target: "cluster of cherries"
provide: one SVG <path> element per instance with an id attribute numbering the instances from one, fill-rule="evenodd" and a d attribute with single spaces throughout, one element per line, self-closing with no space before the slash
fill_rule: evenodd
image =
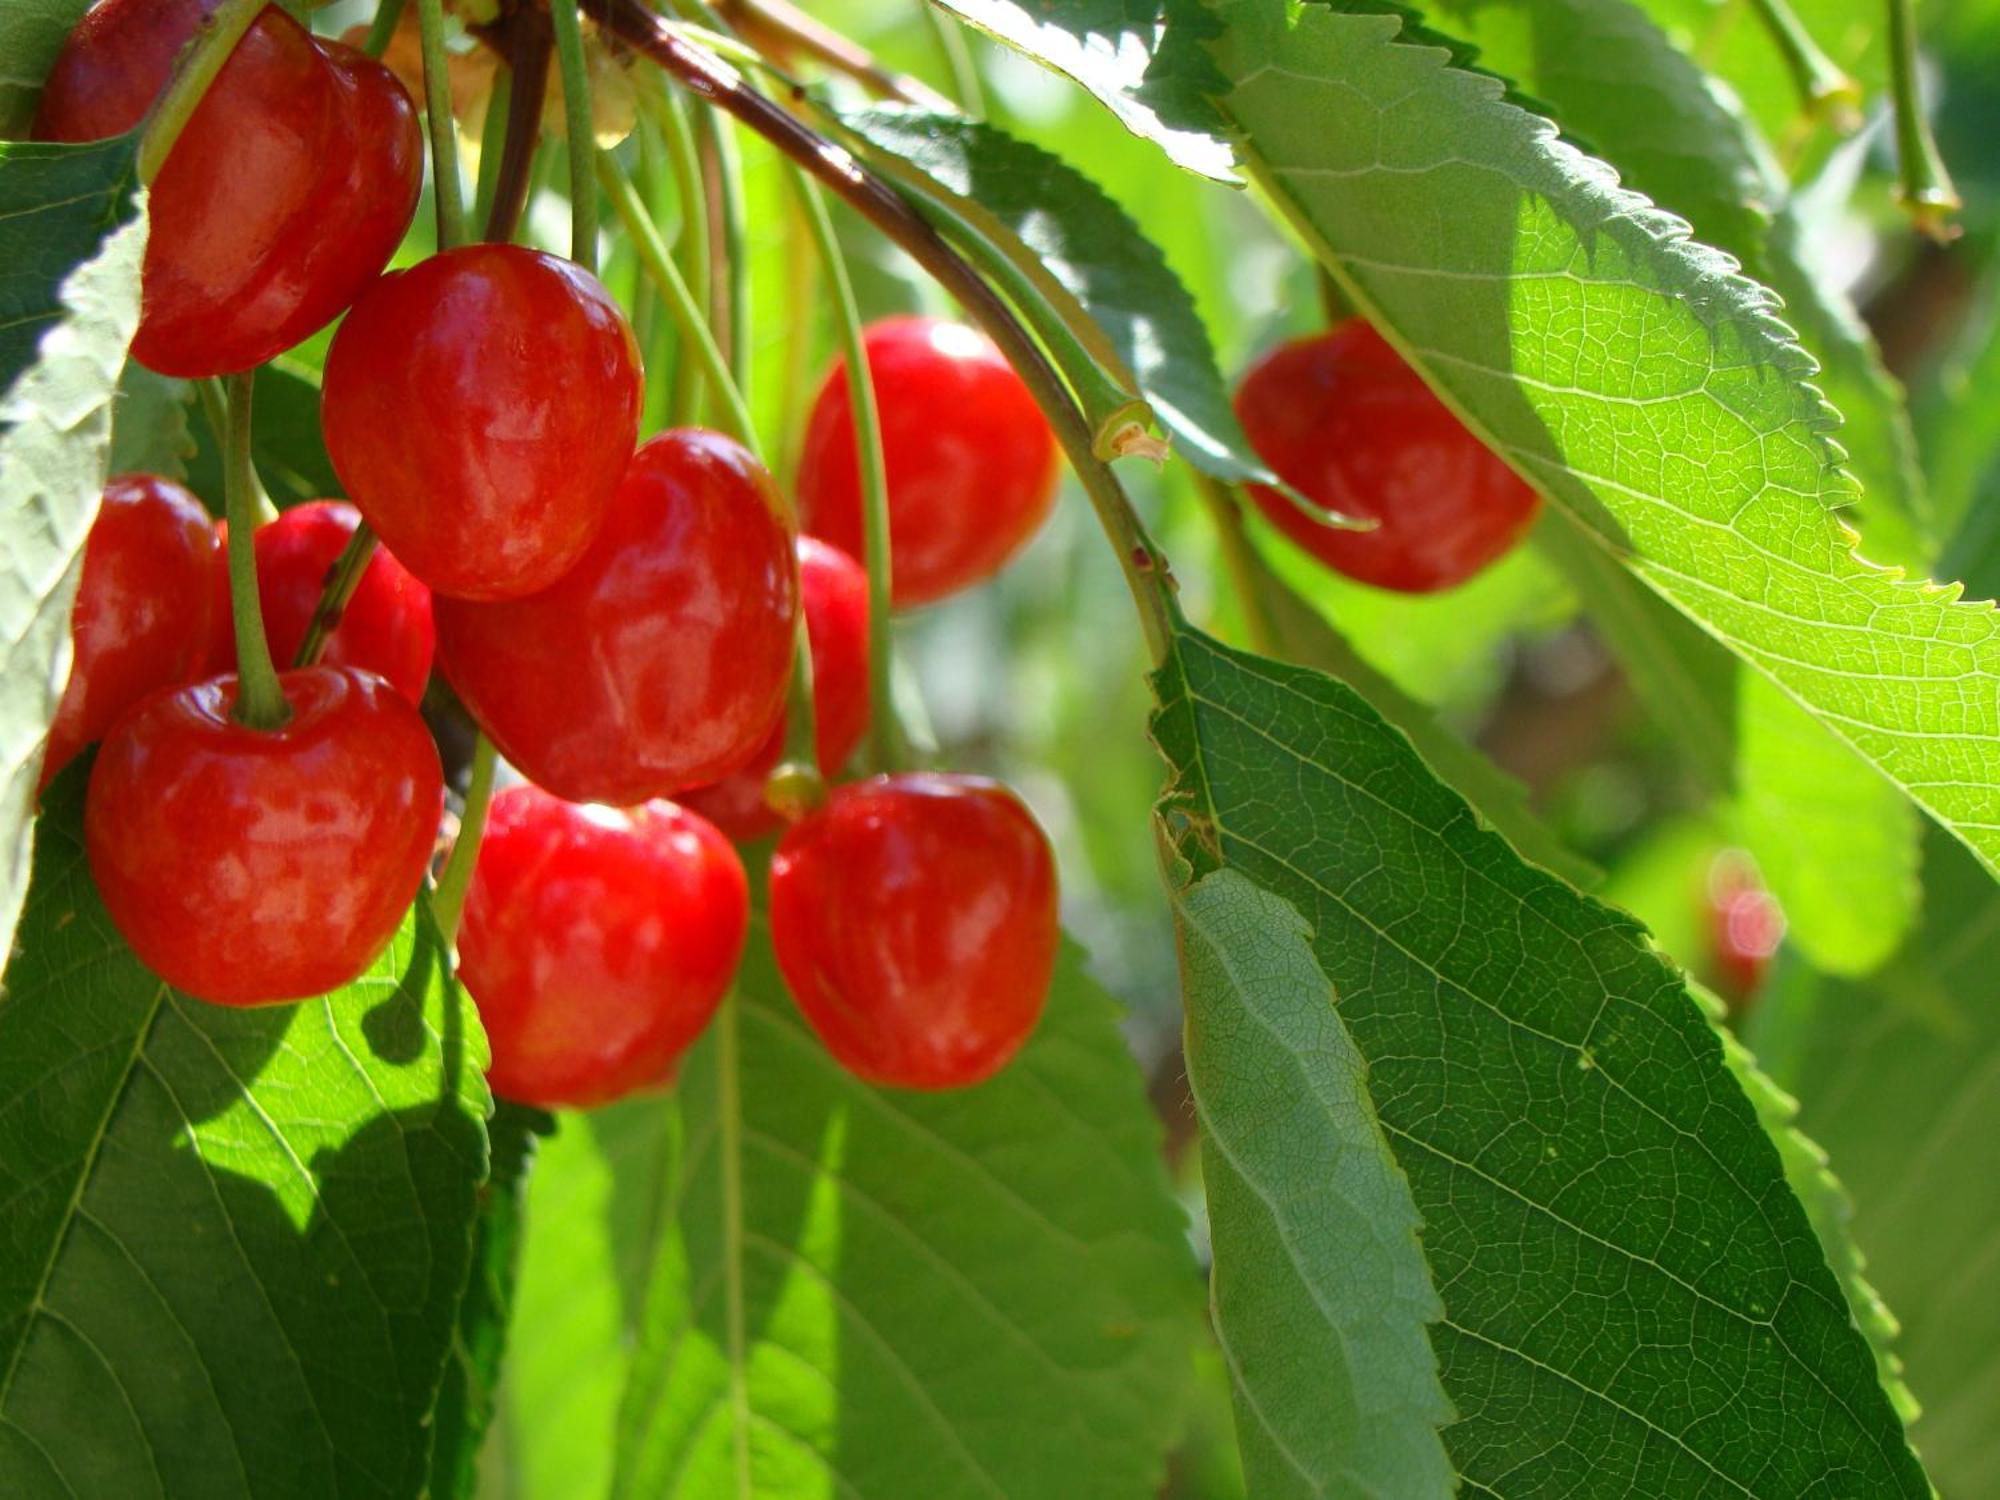
<path id="1" fill-rule="evenodd" d="M 801 536 L 771 477 L 741 444 L 713 431 L 677 428 L 638 444 L 643 374 L 627 322 L 598 281 L 574 264 L 512 244 L 471 245 L 383 274 L 415 210 L 422 154 L 413 105 L 388 70 L 268 7 L 232 53 L 156 179 L 136 356 L 157 371 L 194 378 L 249 369 L 346 311 L 325 363 L 321 417 L 328 453 L 351 498 L 290 509 L 232 550 L 258 587 L 230 589 L 228 539 L 185 488 L 155 475 L 114 479 L 87 542 L 74 619 L 72 671 L 44 759 L 44 782 L 89 742 L 102 740 L 85 797 L 85 848 L 108 913 L 139 956 L 168 983 L 219 1004 L 252 1005 L 312 997 L 351 981 L 385 948 L 435 858 L 444 803 L 441 761 L 418 707 L 433 664 L 525 783 L 496 795 L 464 908 L 460 967 L 492 1042 L 495 1091 L 546 1106 L 593 1104 L 663 1080 L 726 995 L 746 938 L 749 882 L 731 841 L 785 830 L 771 861 L 768 914 L 779 965 L 804 1015 L 842 1063 L 873 1082 L 938 1089 L 989 1077 L 1026 1041 L 1044 1003 L 1058 942 L 1056 873 L 1046 835 L 1010 790 L 977 777 L 902 772 L 845 783 L 781 820 L 764 793 L 786 742 L 787 694 L 802 615 L 810 651 L 818 769 L 837 778 L 865 733 L 871 707 L 861 490 L 845 370 L 830 373 L 814 407 L 797 489 Z M 938 599 L 990 576 L 1034 533 L 1055 494 L 1056 446 L 1030 393 L 984 337 L 950 322 L 906 317 L 872 325 L 864 339 L 882 416 L 898 606 Z M 132 127 L 165 83 L 175 55 L 217 0 L 101 0 L 69 38 L 36 120 L 43 139 L 92 140 Z M 278 674 L 283 706 L 259 723 L 235 667 L 251 596 L 270 648 L 288 662 L 319 632 L 322 654 Z M 362 522 L 380 539 L 342 613 L 323 631 L 322 596 Z"/>
<path id="2" fill-rule="evenodd" d="M 637 442 L 644 385 L 631 329 L 601 284 L 577 265 L 508 243 L 457 247 L 384 275 L 418 202 L 422 148 L 413 104 L 387 68 L 269 8 L 253 23 L 192 116 L 154 185 L 136 358 L 160 373 L 197 378 L 251 369 L 346 312 L 325 364 L 321 420 L 328 453 L 353 502 L 314 501 L 258 528 L 230 584 L 227 542 L 184 488 L 144 474 L 113 481 L 87 544 L 74 625 L 74 668 L 46 752 L 44 780 L 89 742 L 103 740 L 86 799 L 86 851 L 109 913 L 135 950 L 164 980 L 220 1004 L 261 1004 L 318 995 L 354 979 L 387 944 L 434 859 L 444 801 L 441 762 L 417 707 L 436 664 L 476 723 L 527 781 L 496 796 L 463 911 L 462 972 L 492 1041 L 495 1089 L 524 1103 L 590 1105 L 664 1079 L 726 994 L 746 937 L 749 883 L 732 843 L 783 831 L 770 865 L 770 935 L 793 997 L 833 1053 L 860 1076 L 891 1085 L 946 1088 L 990 1076 L 1023 1044 L 1043 1006 L 1057 944 L 1055 871 L 1047 839 L 1017 797 L 992 781 L 944 774 L 883 774 L 773 808 L 800 615 L 809 641 L 818 772 L 837 778 L 865 736 L 871 697 L 861 481 L 846 372 L 831 372 L 812 411 L 796 487 L 801 536 L 769 473 L 733 438 L 689 427 Z M 1253 444 L 1297 495 L 1374 529 L 1333 526 L 1274 488 L 1252 492 L 1276 526 L 1334 568 L 1380 587 L 1423 592 L 1461 582 L 1519 540 L 1538 498 L 1468 432 L 1370 326 L 1357 320 L 1274 352 L 1245 379 L 1237 406 Z M 870 326 L 864 342 L 883 422 L 896 606 L 938 600 L 992 575 L 1034 534 L 1054 497 L 1056 445 L 1027 388 L 982 335 L 955 323 L 900 317 Z M 96 140 L 134 127 L 165 84 L 176 54 L 220 0 L 100 0 L 68 38 L 36 119 L 42 139 Z M 279 658 L 291 662 L 275 713 L 248 707 L 235 648 L 253 612 Z M 318 619 L 329 584 L 363 521 L 380 540 L 342 614 Z"/>

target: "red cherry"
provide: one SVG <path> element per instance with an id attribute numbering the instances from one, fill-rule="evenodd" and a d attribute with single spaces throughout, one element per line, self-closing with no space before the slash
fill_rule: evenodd
<path id="1" fill-rule="evenodd" d="M 802 1012 L 832 1053 L 856 1075 L 878 1084 L 931 1089 L 958 1087 L 989 1078 L 1013 1056 L 1034 1029 L 1049 990 L 1058 943 L 1057 881 L 1051 846 L 1029 811 L 1007 788 L 977 777 L 906 773 L 848 784 L 786 834 L 773 858 L 770 875 L 770 926 L 779 966 Z"/>
<path id="2" fill-rule="evenodd" d="M 130 708 L 153 691 L 187 682 L 202 671 L 221 615 L 214 614 L 210 582 L 217 565 L 217 539 L 204 508 L 183 486 L 154 475 L 131 475 L 111 480 L 87 538 L 71 626 L 73 665 L 46 744 L 41 775 L 42 787 L 85 745 L 103 737 Z"/>
<path id="3" fill-rule="evenodd" d="M 537 788 L 517 785 L 495 796 L 465 906 L 460 942 L 462 978 L 476 1002 L 493 1051 L 489 1077 L 496 1094 L 545 1108 L 598 1105 L 666 1078 L 681 1053 L 698 1037 L 727 991 L 742 951 L 748 923 L 748 889 L 743 867 L 726 839 L 703 819 L 663 800 L 626 810 L 566 803 Z"/>
<path id="4" fill-rule="evenodd" d="M 166 375 L 200 377 L 249 369 L 305 338 L 336 316 L 386 264 L 414 216 L 422 175 L 421 138 L 414 106 L 399 82 L 381 64 L 338 42 L 319 42 L 281 9 L 270 5 L 240 41 L 191 118 L 152 187 L 141 321 L 131 349 L 140 362 Z M 49 78 L 33 128 L 38 140 L 81 141 L 112 137 L 136 125 L 169 79 L 174 58 L 221 0 L 100 0 L 71 31 Z"/>
<path id="5" fill-rule="evenodd" d="M 868 600 L 866 572 L 850 556 L 816 539 L 803 536 L 797 539 L 802 595 L 813 668 L 814 735 L 817 765 L 823 775 L 833 776 L 848 762 L 865 733 L 869 719 Z M 787 726 L 784 716 L 751 761 L 742 769 L 719 782 L 682 795 L 680 800 L 740 842 L 775 832 L 782 822 L 764 800 L 765 783 L 783 755 Z"/>
<path id="6" fill-rule="evenodd" d="M 550 585 L 576 562 L 595 534 L 636 441 L 643 386 L 638 351 L 627 321 L 597 279 L 569 261 L 513 245 L 483 244 L 449 250 L 379 280 L 354 306 L 331 344 L 323 380 L 322 422 L 329 458 L 358 509 L 406 567 L 441 595 L 488 601 L 519 597 Z"/>
<path id="7" fill-rule="evenodd" d="M 413 704 L 421 702 L 432 664 L 435 642 L 431 594 L 382 546 L 377 545 L 336 628 L 326 638 L 319 661 L 328 666 L 357 666 L 383 677 Z M 254 539 L 262 617 L 272 658 L 281 665 L 293 663 L 335 565 L 361 520 L 353 506 L 337 500 L 318 500 L 295 506 L 257 529 Z M 235 673 L 236 657 L 233 631 L 219 631 L 209 670 L 212 674 Z M 216 568 L 218 618 L 227 620 L 231 608 L 226 556 Z M 226 522 L 215 528 L 226 539 Z"/>
<path id="8" fill-rule="evenodd" d="M 1036 532 L 1053 502 L 1058 475 L 1053 434 L 1025 384 L 984 334 L 959 323 L 907 315 L 878 321 L 864 330 L 864 347 L 880 410 L 890 511 L 893 599 L 900 608 L 930 602 L 978 583 L 999 570 Z M 798 498 L 803 528 L 857 557 L 864 555 L 861 488 L 845 365 L 828 374 L 812 410 L 800 462 Z"/>
<path id="9" fill-rule="evenodd" d="M 168 983 L 201 999 L 234 1006 L 316 997 L 355 979 L 386 945 L 417 892 L 435 841 L 443 793 L 438 755 L 417 710 L 379 678 L 351 668 L 314 667 L 280 674 L 293 717 L 277 731 L 252 730 L 231 719 L 237 679 L 222 676 L 153 697 L 124 719 L 106 740 L 93 769 L 86 800 L 85 841 L 90 867 L 111 919 L 142 960 Z"/>
<path id="10" fill-rule="evenodd" d="M 799 604 L 793 543 L 771 477 L 739 443 L 712 431 L 678 428 L 640 446 L 588 552 L 559 582 L 535 595 L 503 603 L 479 604 L 443 598 L 435 601 L 440 663 L 448 679 L 504 756 L 530 779 L 569 801 L 630 805 L 714 781 L 749 762 L 784 708 Z"/>
<path id="11" fill-rule="evenodd" d="M 1270 487 L 1249 486 L 1257 506 L 1287 536 L 1331 567 L 1362 582 L 1405 592 L 1431 592 L 1461 583 L 1511 549 L 1534 521 L 1541 498 L 1468 430 L 1369 323 L 1353 318 L 1329 332 L 1284 344 L 1253 367 L 1236 395 L 1235 408 L 1254 447 L 1275 472 L 1308 499 L 1347 516 L 1380 521 L 1372 532 L 1343 529 L 1317 522 Z"/>
<path id="12" fill-rule="evenodd" d="M 1727 850 L 1717 856 L 1709 870 L 1707 906 L 1712 958 L 1719 990 L 1734 1010 L 1743 1008 L 1759 991 L 1787 928 L 1780 904 L 1763 883 L 1753 861 L 1741 851 Z"/>

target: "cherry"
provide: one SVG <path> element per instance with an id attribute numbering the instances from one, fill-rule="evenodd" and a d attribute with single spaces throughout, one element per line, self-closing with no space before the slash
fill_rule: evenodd
<path id="1" fill-rule="evenodd" d="M 1054 437 L 1027 387 L 985 335 L 963 324 L 905 315 L 881 320 L 864 329 L 864 347 L 880 411 L 890 513 L 893 600 L 900 608 L 930 602 L 978 583 L 999 570 L 1032 536 L 1049 512 L 1058 478 Z M 860 476 L 845 366 L 838 366 L 825 378 L 810 416 L 799 468 L 798 497 L 803 529 L 858 557 L 864 555 Z"/>
<path id="2" fill-rule="evenodd" d="M 142 960 L 167 983 L 201 999 L 229 1005 L 252 1005 L 319 996 L 355 979 L 387 944 L 419 887 L 434 844 L 444 793 L 438 756 L 421 717 L 389 684 L 365 671 L 321 666 L 280 674 L 292 717 L 277 730 L 252 730 L 232 718 L 238 680 L 221 676 L 150 698 L 119 724 L 100 749 L 87 792 L 84 833 L 89 865 L 112 921 Z"/>
<path id="3" fill-rule="evenodd" d="M 328 666 L 357 666 L 382 676 L 413 704 L 421 702 L 432 665 L 435 640 L 431 594 L 381 545 L 377 544 L 336 627 L 326 637 L 319 660 Z M 318 500 L 295 506 L 257 529 L 254 539 L 262 617 L 272 658 L 281 665 L 294 662 L 334 567 L 359 525 L 360 515 L 351 505 L 335 500 Z M 219 630 L 209 669 L 212 674 L 236 672 L 234 632 Z M 215 568 L 218 619 L 228 618 L 230 598 L 226 557 Z M 226 522 L 216 528 L 226 539 Z"/>
<path id="4" fill-rule="evenodd" d="M 1754 863 L 1740 851 L 1723 851 L 1710 866 L 1706 896 L 1712 960 L 1718 989 L 1734 1010 L 1743 1009 L 1761 988 L 1770 964 L 1785 935 L 1786 921 L 1780 905 L 1763 883 Z"/>
<path id="5" fill-rule="evenodd" d="M 149 235 L 142 277 L 142 317 L 131 349 L 138 361 L 163 374 L 195 378 L 247 370 L 300 341 L 336 316 L 386 264 L 415 214 L 422 173 L 421 138 L 414 106 L 400 83 L 380 64 L 342 43 L 317 40 L 275 4 L 266 8 L 238 44 L 184 129 L 151 188 Z M 167 83 L 175 57 L 222 0 L 99 0 L 70 33 L 47 82 L 34 126 L 38 140 L 81 141 L 112 137 L 135 126 Z"/>
<path id="6" fill-rule="evenodd" d="M 799 606 L 794 545 L 771 477 L 748 451 L 720 433 L 677 428 L 639 447 L 588 552 L 558 583 L 526 598 L 485 605 L 440 597 L 436 602 L 439 654 L 445 675 L 504 756 L 533 781 L 569 801 L 630 805 L 716 781 L 747 763 L 763 744 L 784 707 Z"/>
<path id="7" fill-rule="evenodd" d="M 815 756 L 821 774 L 834 776 L 851 758 L 866 731 L 869 719 L 868 597 L 866 572 L 850 556 L 827 544 L 803 535 L 797 539 L 803 606 L 812 656 Z M 680 800 L 740 842 L 776 831 L 782 821 L 764 800 L 765 783 L 784 755 L 787 721 L 783 717 L 746 767 L 717 783 L 682 795 Z"/>
<path id="8" fill-rule="evenodd" d="M 996 1073 L 1025 1042 L 1039 1018 L 1051 980 L 1058 942 L 1057 884 L 1052 849 L 1032 815 L 1008 789 L 979 777 L 903 773 L 842 786 L 783 838 L 770 866 L 770 926 L 779 966 L 803 1014 L 833 1054 L 856 1075 L 879 1084 L 938 1090 L 975 1083 Z"/>
<path id="9" fill-rule="evenodd" d="M 217 625 L 228 613 L 215 614 L 209 582 L 218 565 L 217 537 L 202 506 L 186 488 L 154 475 L 130 475 L 111 480 L 86 540 L 70 630 L 73 649 L 72 669 L 49 734 L 40 778 L 43 787 L 87 744 L 100 738 L 137 702 L 155 690 L 188 682 L 203 669 Z"/>
<path id="10" fill-rule="evenodd" d="M 1412 593 L 1448 589 L 1480 571 L 1514 546 L 1535 518 L 1541 498 L 1471 433 L 1370 324 L 1354 318 L 1325 333 L 1283 344 L 1251 369 L 1234 403 L 1252 445 L 1278 475 L 1311 501 L 1352 518 L 1379 521 L 1374 531 L 1343 529 L 1316 521 L 1272 488 L 1252 484 L 1249 491 L 1263 513 L 1292 540 L 1338 572 L 1379 587 Z"/>
<path id="11" fill-rule="evenodd" d="M 329 458 L 358 509 L 405 566 L 440 595 L 487 601 L 521 597 L 556 582 L 588 548 L 633 451 L 643 391 L 638 350 L 627 321 L 597 279 L 570 261 L 512 245 L 484 244 L 452 249 L 380 279 L 356 302 L 331 345 L 323 377 L 322 422 Z"/>
<path id="12" fill-rule="evenodd" d="M 515 786 L 495 796 L 465 906 L 460 941 L 462 977 L 479 1010 L 493 1053 L 488 1079 L 501 1097 L 548 1108 L 595 1106 L 667 1078 L 677 1059 L 700 1034 L 730 986 L 749 923 L 746 874 L 731 845 L 712 825 L 668 801 L 654 801 L 628 810 L 568 803 L 530 786 Z"/>

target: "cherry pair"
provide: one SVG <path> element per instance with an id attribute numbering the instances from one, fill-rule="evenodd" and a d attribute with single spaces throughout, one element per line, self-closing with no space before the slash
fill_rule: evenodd
<path id="1" fill-rule="evenodd" d="M 957 1088 L 993 1075 L 1033 1031 L 1048 989 L 1057 945 L 1056 878 L 1048 843 L 1028 811 L 1005 789 L 977 778 L 903 774 L 844 785 L 788 832 L 771 863 L 770 926 L 780 967 L 803 1014 L 839 1062 L 869 1082 L 913 1088 Z M 526 785 L 496 796 L 464 912 L 462 972 L 492 1046 L 491 1082 L 500 1095 L 546 1107 L 595 1105 L 669 1078 L 676 1061 L 706 1026 L 730 985 L 748 926 L 748 885 L 734 849 L 705 818 L 663 800 L 624 810 L 568 803 Z"/>

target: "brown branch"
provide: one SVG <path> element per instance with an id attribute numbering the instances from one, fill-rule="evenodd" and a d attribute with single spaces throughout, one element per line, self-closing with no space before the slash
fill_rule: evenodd
<path id="1" fill-rule="evenodd" d="M 585 11 L 612 35 L 665 70 L 689 91 L 738 120 L 796 161 L 923 267 L 985 331 L 1033 391 L 1119 556 L 1156 660 L 1165 658 L 1172 632 L 1171 578 L 1116 478 L 1093 453 L 1091 432 L 1066 384 L 999 294 L 890 186 L 866 170 L 854 157 L 754 90 L 726 62 L 682 36 L 637 0 L 582 0 Z"/>
<path id="2" fill-rule="evenodd" d="M 511 72 L 508 115 L 500 165 L 494 181 L 494 195 L 482 236 L 487 242 L 504 243 L 512 240 L 524 211 L 531 184 L 535 153 L 540 141 L 541 122 L 553 50 L 553 29 L 545 12 L 525 7 L 506 17 L 504 37 L 484 36 L 489 42 L 503 41 Z"/>

